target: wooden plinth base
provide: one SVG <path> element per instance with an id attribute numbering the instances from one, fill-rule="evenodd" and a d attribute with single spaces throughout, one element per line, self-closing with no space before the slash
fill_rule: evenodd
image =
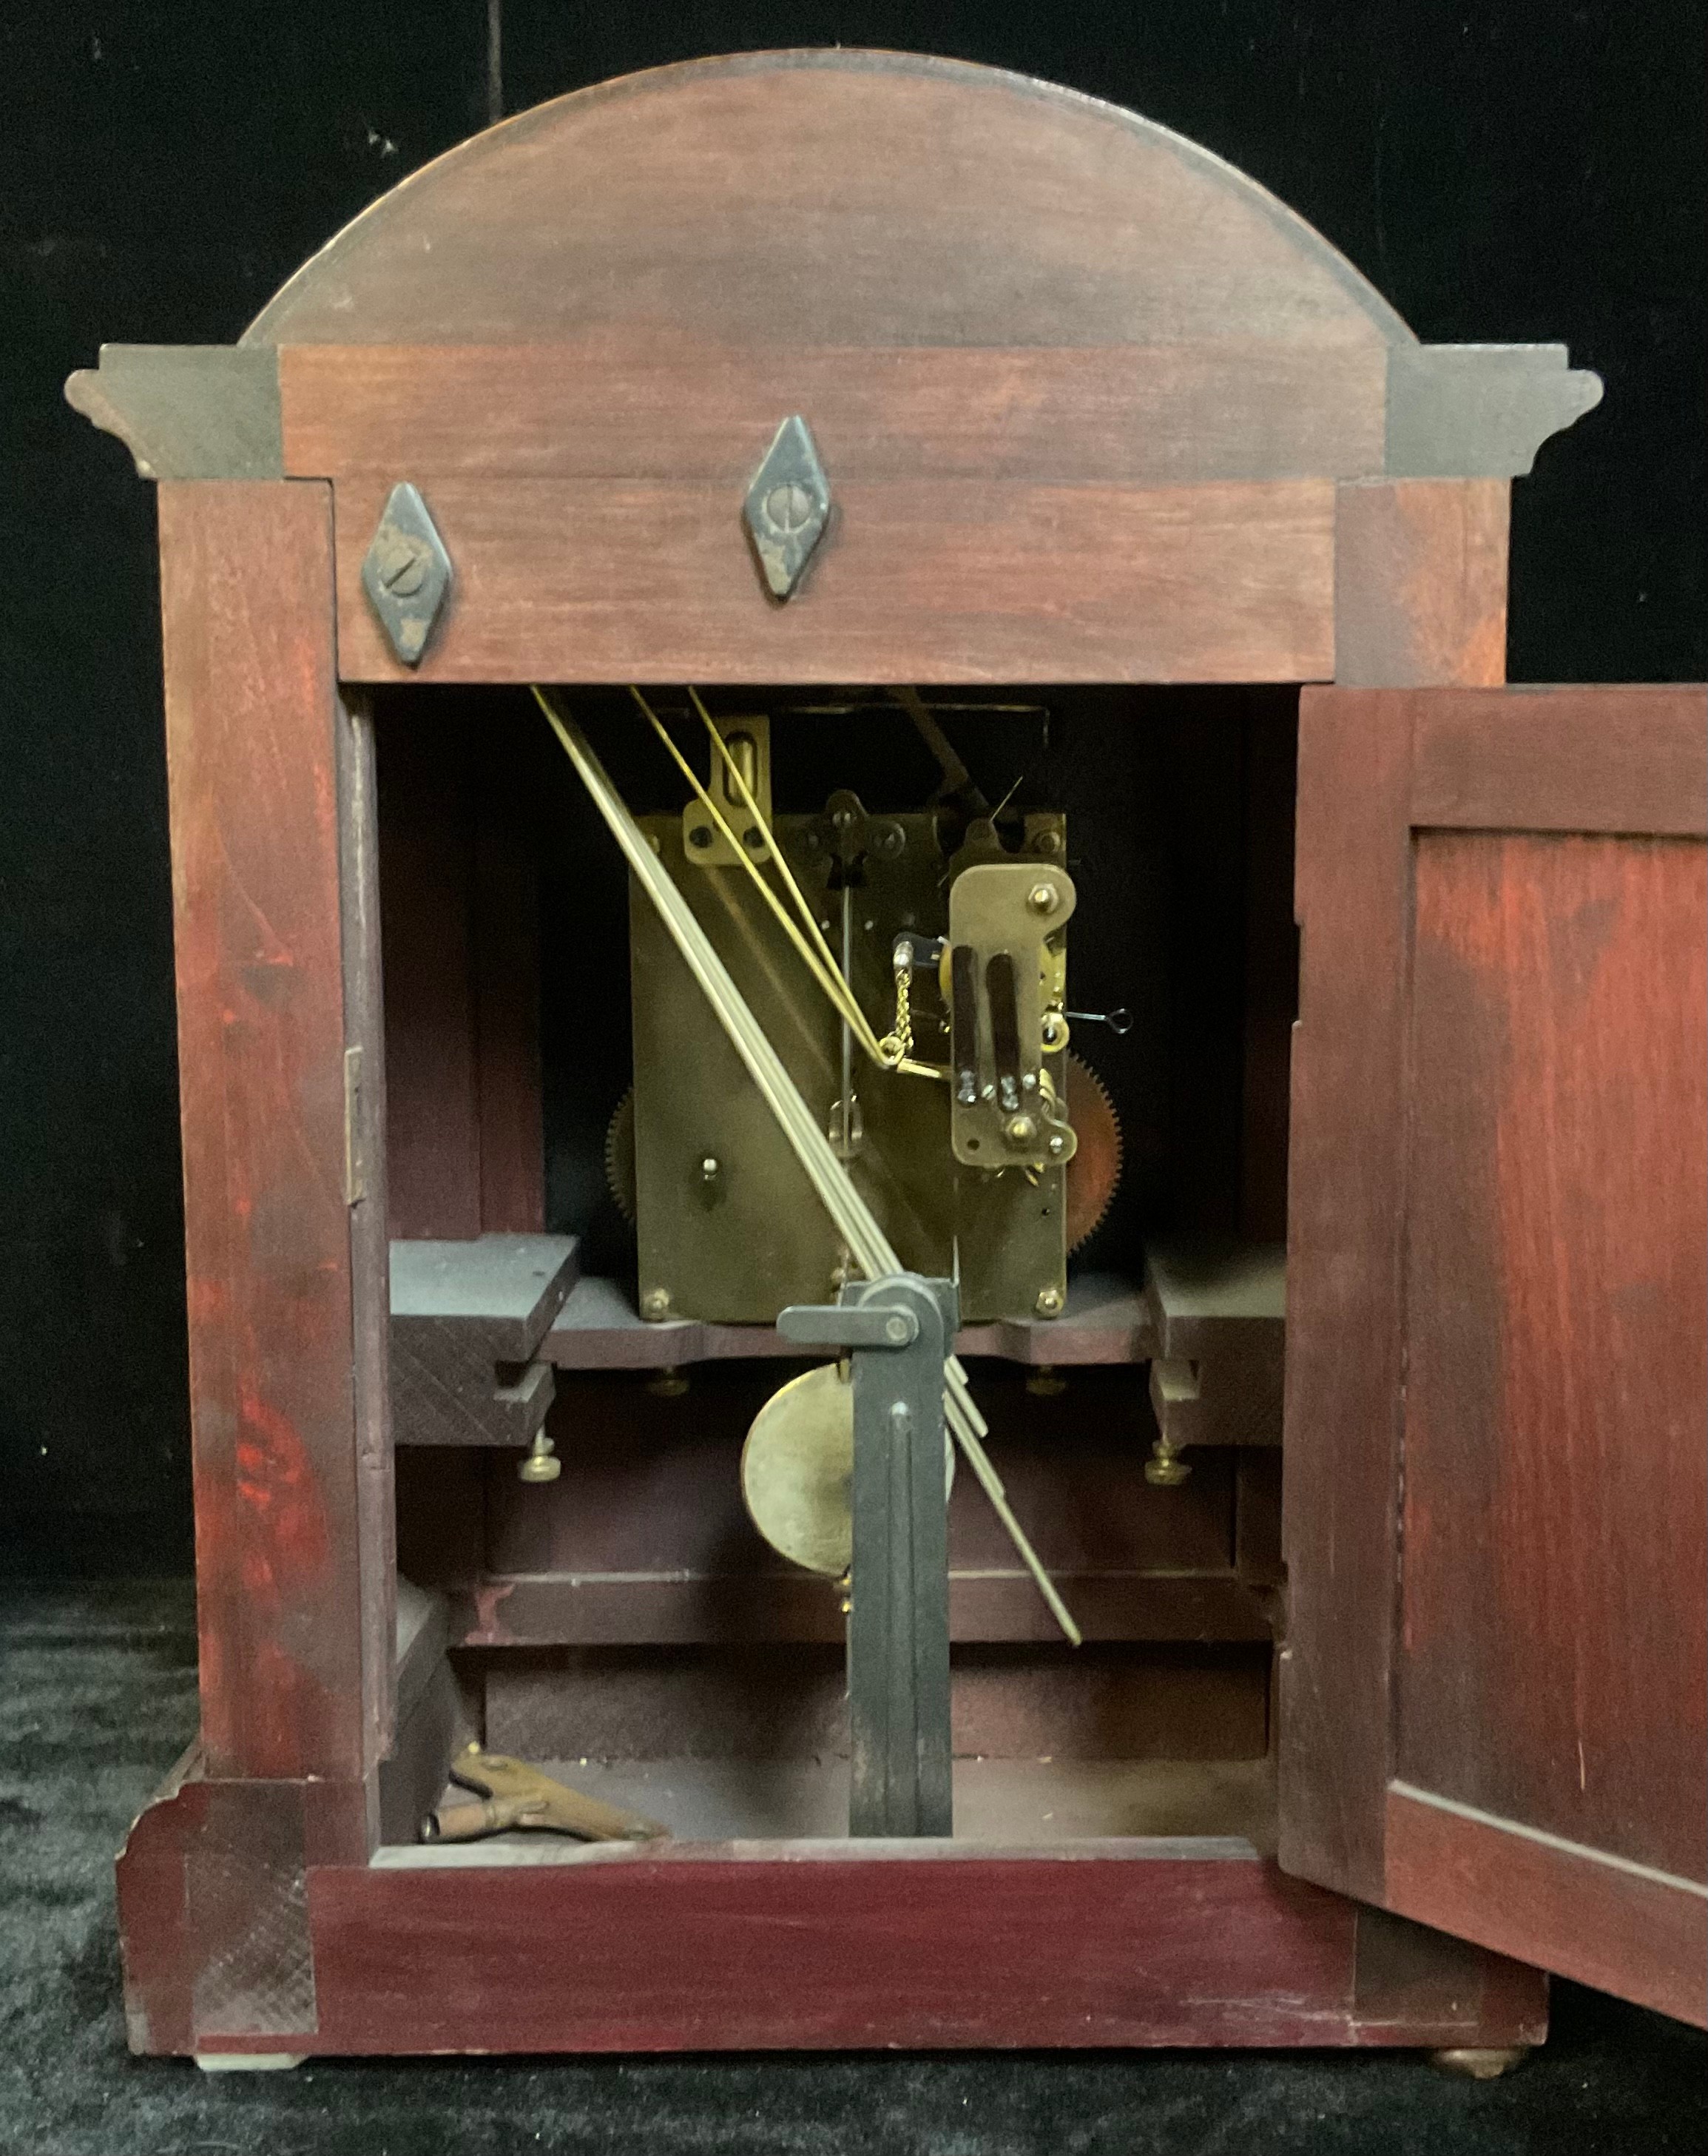
<path id="1" fill-rule="evenodd" d="M 192 1763 L 137 1820 L 117 1868 L 131 2042 L 136 2051 L 222 2055 L 1151 2046 L 1390 2046 L 1499 2047 L 1536 2044 L 1546 2032 L 1546 1979 L 1532 1969 L 1288 1878 L 1243 1840 L 1181 1837 L 1085 1840 L 1023 1851 L 979 1843 L 783 1841 L 586 1848 L 543 1840 L 424 1850 L 383 1847 L 369 1861 L 350 1841 L 368 1810 L 359 1785 L 199 1780 Z"/>

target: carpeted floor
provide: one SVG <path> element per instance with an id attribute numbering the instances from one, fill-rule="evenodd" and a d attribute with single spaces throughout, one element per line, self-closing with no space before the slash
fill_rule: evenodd
<path id="1" fill-rule="evenodd" d="M 1235 2152 L 1513 2152 L 1660 2155 L 1708 2146 L 1708 2038 L 1570 1985 L 1557 1987 L 1554 2039 L 1519 2071 L 1493 2085 L 1464 2083 L 1408 2055 L 1264 2054 L 826 2056 L 661 2060 L 312 2062 L 290 2073 L 203 2076 L 185 2061 L 131 2059 L 124 2047 L 110 1864 L 130 1817 L 194 1730 L 194 1648 L 190 1590 L 180 1582 L 115 1587 L 11 1589 L 0 1599 L 0 2152 L 22 2156 L 515 2156 L 515 2152 L 859 2151 L 964 2156 L 1141 2156 L 1151 2150 L 1233 2156 Z"/>

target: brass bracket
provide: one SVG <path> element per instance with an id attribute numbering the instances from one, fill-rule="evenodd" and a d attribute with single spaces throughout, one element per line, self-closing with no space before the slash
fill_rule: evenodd
<path id="1" fill-rule="evenodd" d="M 768 717 L 716 718 L 712 723 L 736 762 L 768 830 L 772 821 L 772 770 Z M 752 861 L 763 862 L 771 859 L 771 848 L 751 817 L 723 757 L 713 751 L 707 789 L 726 824 L 737 834 Z M 690 864 L 704 868 L 739 866 L 738 859 L 703 802 L 695 798 L 684 808 L 682 824 L 685 857 Z"/>
<path id="2" fill-rule="evenodd" d="M 964 1165 L 989 1170 L 1061 1167 L 1072 1158 L 1076 1142 L 1064 1110 L 1060 1058 L 1067 1029 L 1049 1023 L 1049 1014 L 1059 1015 L 1064 987 L 1065 952 L 1062 932 L 1077 902 L 1072 879 L 1056 865 L 1018 860 L 983 863 L 962 870 L 951 886 L 949 947 L 944 962 L 951 1023 L 951 1139 L 955 1158 Z"/>

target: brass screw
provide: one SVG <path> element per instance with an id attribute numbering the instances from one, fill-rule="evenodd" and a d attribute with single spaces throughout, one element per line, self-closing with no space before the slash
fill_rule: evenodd
<path id="1" fill-rule="evenodd" d="M 529 1450 L 517 1466 L 517 1478 L 526 1484 L 542 1485 L 556 1481 L 562 1474 L 562 1461 L 556 1456 L 553 1441 L 542 1429 L 535 1434 Z"/>
<path id="2" fill-rule="evenodd" d="M 1036 1123 L 1032 1116 L 1023 1114 L 1015 1114 L 1006 1122 L 1003 1127 L 1004 1136 L 1008 1142 L 1018 1147 L 1030 1144 L 1036 1136 Z"/>
<path id="3" fill-rule="evenodd" d="M 1054 910 L 1057 903 L 1057 895 L 1054 886 L 1041 882 L 1032 887 L 1028 895 L 1028 904 L 1031 910 L 1041 915 L 1047 915 Z"/>
<path id="4" fill-rule="evenodd" d="M 671 1306 L 671 1296 L 667 1289 L 660 1287 L 646 1290 L 641 1299 L 641 1311 L 644 1317 L 653 1322 L 669 1317 Z"/>
<path id="5" fill-rule="evenodd" d="M 762 507 L 767 520 L 777 531 L 788 534 L 803 528 L 813 514 L 814 502 L 807 488 L 797 481 L 787 481 L 773 487 L 766 495 Z"/>
<path id="6" fill-rule="evenodd" d="M 1053 855 L 1059 853 L 1062 847 L 1062 836 L 1059 831 L 1047 829 L 1036 834 L 1033 842 L 1034 850 L 1040 854 Z"/>
<path id="7" fill-rule="evenodd" d="M 1064 1297 L 1060 1290 L 1054 1286 L 1048 1286 L 1039 1291 L 1034 1306 L 1039 1315 L 1047 1317 L 1054 1317 L 1059 1315 L 1064 1306 Z"/>

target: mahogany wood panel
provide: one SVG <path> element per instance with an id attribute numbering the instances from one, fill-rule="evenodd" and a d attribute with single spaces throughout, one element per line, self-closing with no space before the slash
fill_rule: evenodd
<path id="1" fill-rule="evenodd" d="M 1704 850 L 1699 841 L 1631 833 L 1631 811 L 1659 801 L 1708 719 L 1701 691 L 1559 691 L 1569 766 L 1563 781 L 1552 762 L 1548 696 L 1487 695 L 1309 691 L 1302 700 L 1298 891 L 1305 971 L 1295 1070 L 1285 1537 L 1292 1606 L 1281 1681 L 1282 1861 L 1308 1875 L 1444 1924 L 1460 1923 L 1470 1889 L 1433 1888 L 1420 1838 L 1462 1830 L 1406 1817 L 1407 1844 L 1384 1846 L 1395 1778 L 1426 1808 L 1462 1807 L 1516 1880 L 1543 1846 L 1599 1870 L 1591 1888 L 1513 1887 L 1500 1944 L 1651 2001 L 1695 1982 L 1700 1961 L 1680 1963 L 1703 1868 L 1703 1620 L 1708 1531 L 1701 1429 L 1708 1294 Z M 1635 1866 L 1681 1904 L 1664 1922 L 1626 1922 L 1598 1961 L 1596 1899 Z M 1515 829 L 1448 832 L 1431 824 L 1444 800 L 1495 808 Z M 1575 798 L 1599 827 L 1586 834 L 1551 829 Z"/>
<path id="2" fill-rule="evenodd" d="M 1598 1851 L 1513 1830 L 1506 1823 L 1442 1807 L 1397 1785 L 1387 1798 L 1388 1898 L 1394 1908 L 1426 1913 L 1429 1922 L 1498 1951 L 1519 1953 L 1577 1979 L 1701 2026 L 1708 2025 L 1708 1897 L 1699 1886 L 1608 1860 Z"/>
<path id="3" fill-rule="evenodd" d="M 1325 480 L 1175 487 L 1036 486 L 958 478 L 836 486 L 835 520 L 795 598 L 780 605 L 764 591 L 740 521 L 741 499 L 723 489 L 587 480 L 490 481 L 463 476 L 425 484 L 424 495 L 454 566 L 454 588 L 422 663 L 412 671 L 398 664 L 360 586 L 361 567 L 390 483 L 362 476 L 336 485 L 340 673 L 349 680 L 822 682 L 1234 681 L 1326 679 L 1334 672 L 1334 490 Z"/>
<path id="4" fill-rule="evenodd" d="M 346 1200 L 345 1047 L 336 696 L 333 674 L 331 529 L 328 489 L 313 483 L 209 482 L 162 485 L 160 496 L 163 634 L 177 988 L 203 1741 L 211 1772 L 267 1776 L 362 1777 L 377 1705 L 363 1672 L 365 1567 L 380 1556 L 362 1547 L 354 1394 L 351 1224 Z"/>
<path id="5" fill-rule="evenodd" d="M 1398 480 L 1342 485 L 1338 490 L 1336 541 L 1336 681 L 1349 685 L 1498 685 L 1505 681 L 1510 484 L 1503 479 L 1469 480 Z"/>
<path id="6" fill-rule="evenodd" d="M 1407 1229 L 1407 1378 L 1395 1773 L 1404 1782 L 1624 1859 L 1697 1879 L 1708 1878 L 1708 874 L 1701 843 L 1593 836 L 1430 833 L 1417 841 L 1409 1058 L 1413 1087 Z"/>
<path id="7" fill-rule="evenodd" d="M 643 332 L 611 331 L 561 345 L 286 347 L 279 357 L 287 473 L 342 480 L 363 473 L 390 483 L 405 474 L 426 487 L 459 476 L 608 480 L 710 488 L 738 506 L 782 416 L 806 415 L 833 488 L 931 475 L 1033 484 L 1107 485 L 1372 475 L 1381 473 L 1386 352 L 1367 343 L 1218 342 L 1064 348 L 850 348 L 702 343 L 651 325 Z"/>
<path id="8" fill-rule="evenodd" d="M 548 343 L 608 326 L 646 332 L 668 324 L 710 342 L 845 346 L 1187 344 L 1211 336 L 1411 344 L 1411 332 L 1335 249 L 1253 181 L 1170 131 L 1075 93 L 996 70 L 905 54 L 820 51 L 748 54 L 654 70 L 557 99 L 478 137 L 415 175 L 347 228 L 284 288 L 247 333 L 246 344 Z"/>
<path id="9" fill-rule="evenodd" d="M 1288 1635 L 1279 1666 L 1280 1851 L 1287 1868 L 1378 1901 L 1382 1889 L 1380 1794 L 1387 1776 L 1388 1689 L 1401 1371 L 1399 1223 L 1408 852 L 1410 704 L 1338 692 L 1305 691 L 1300 701 L 1295 902 L 1300 932 L 1300 1020 L 1293 1039 L 1285 1409 L 1284 1552 L 1289 1571 Z"/>
<path id="10" fill-rule="evenodd" d="M 705 1848 L 546 1866 L 319 1870 L 309 1880 L 321 2028 L 310 2049 L 351 2052 L 472 2048 L 500 2051 L 1060 2046 L 1531 2042 L 1543 2030 L 1543 1979 L 1511 1983 L 1499 1960 L 1458 1967 L 1396 2016 L 1391 1999 L 1372 1999 L 1379 2020 L 1365 2022 L 1355 2001 L 1357 1910 L 1222 1844 L 1087 1844 L 1046 1856 L 803 1842 L 742 1853 Z M 541 1954 L 542 1938 L 572 1942 L 572 1950 Z"/>
<path id="11" fill-rule="evenodd" d="M 1613 710 L 1604 691 L 1563 687 L 1457 696 L 1416 711 L 1412 816 L 1418 827 L 1647 834 L 1683 837 L 1708 834 L 1708 734 L 1702 690 L 1686 687 L 1623 688 Z"/>

